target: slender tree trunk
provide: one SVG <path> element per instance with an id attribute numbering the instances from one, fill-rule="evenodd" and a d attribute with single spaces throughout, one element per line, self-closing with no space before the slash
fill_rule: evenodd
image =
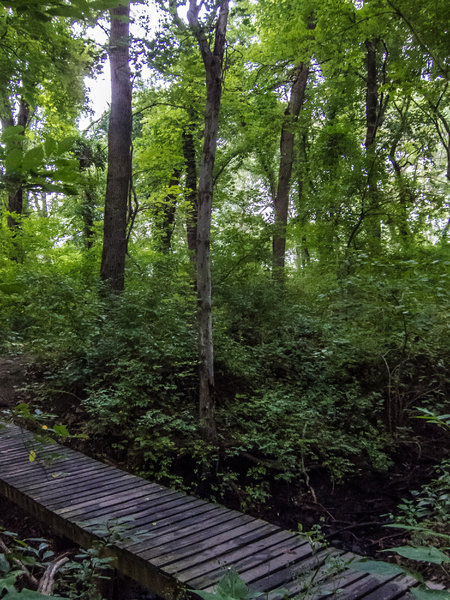
<path id="1" fill-rule="evenodd" d="M 449 130 L 447 137 L 447 144 L 445 145 L 447 160 L 447 167 L 446 174 L 447 180 L 449 180 L 450 182 L 450 132 Z"/>
<path id="2" fill-rule="evenodd" d="M 366 40 L 365 44 L 367 53 L 366 106 L 366 130 L 365 143 L 367 163 L 367 184 L 368 188 L 367 199 L 368 208 L 364 211 L 366 214 L 366 225 L 368 236 L 369 246 L 373 251 L 378 252 L 381 246 L 381 224 L 377 179 L 377 162 L 375 142 L 382 115 L 382 107 L 379 102 L 378 85 L 377 54 L 379 40 L 374 40 Z"/>
<path id="3" fill-rule="evenodd" d="M 48 213 L 47 196 L 45 191 L 42 191 L 40 195 L 41 195 L 41 200 L 42 204 L 41 209 L 41 216 L 46 218 L 48 217 Z"/>
<path id="4" fill-rule="evenodd" d="M 199 175 L 197 237 L 197 287 L 199 308 L 198 312 L 199 358 L 199 412 L 200 426 L 206 439 L 214 443 L 217 437 L 214 414 L 215 406 L 214 363 L 212 321 L 212 301 L 210 255 L 210 236 L 213 193 L 213 173 L 216 151 L 222 90 L 223 63 L 229 6 L 229 0 L 222 0 L 217 3 L 219 13 L 216 21 L 214 45 L 212 50 L 204 29 L 199 23 L 198 16 L 202 3 L 197 4 L 197 0 L 190 0 L 188 15 L 189 23 L 196 37 L 205 67 L 206 83 L 205 130 L 202 156 Z"/>
<path id="5" fill-rule="evenodd" d="M 366 91 L 366 130 L 365 145 L 366 149 L 371 148 L 374 144 L 378 127 L 378 88 L 377 65 L 377 50 L 378 40 L 366 40 L 365 44 L 367 53 L 367 68 Z"/>
<path id="6" fill-rule="evenodd" d="M 103 250 L 101 268 L 101 277 L 113 292 L 121 292 L 124 287 L 125 260 L 127 248 L 127 209 L 131 178 L 131 139 L 132 123 L 131 100 L 131 80 L 129 64 L 129 16 L 130 6 L 129 2 L 111 10 L 110 51 L 111 79 L 111 109 L 108 136 L 108 164 L 105 206 Z"/>
<path id="7" fill-rule="evenodd" d="M 304 98 L 309 72 L 308 66 L 304 63 L 300 63 L 295 72 L 295 79 L 291 89 L 290 98 L 286 110 L 281 133 L 280 148 L 280 159 L 278 185 L 274 205 L 275 227 L 273 239 L 273 277 L 282 283 L 284 276 L 286 241 L 286 232 L 289 204 L 289 196 L 294 155 L 294 143 L 295 135 L 294 126 L 297 121 Z"/>
<path id="8" fill-rule="evenodd" d="M 15 234 L 20 226 L 20 218 L 23 213 L 23 187 L 21 182 L 14 189 L 10 189 L 8 195 L 8 213 L 7 224 L 9 229 Z M 17 117 L 17 125 L 26 128 L 28 124 L 30 115 L 30 108 L 26 100 L 20 99 L 19 110 Z M 15 124 L 12 112 L 4 121 L 4 125 L 8 126 L 12 126 Z M 24 137 L 25 131 L 20 134 Z M 23 147 L 23 141 L 19 144 Z"/>
<path id="9" fill-rule="evenodd" d="M 170 253 L 172 236 L 174 228 L 175 220 L 177 198 L 177 194 L 170 189 L 164 200 L 162 208 L 157 212 L 157 219 L 159 230 L 157 234 L 158 242 L 158 250 L 165 254 Z M 169 187 L 172 188 L 179 185 L 181 170 L 180 168 L 175 168 L 170 180 Z"/>
<path id="10" fill-rule="evenodd" d="M 408 205 L 411 201 L 411 194 L 408 188 L 408 184 L 403 175 L 400 164 L 396 158 L 396 154 L 397 146 L 401 136 L 397 136 L 394 140 L 388 155 L 391 163 L 393 167 L 398 190 L 399 208 L 398 230 L 400 235 L 400 239 L 401 245 L 405 248 L 408 244 L 410 236 L 410 230 L 408 222 Z"/>
<path id="11" fill-rule="evenodd" d="M 81 210 L 83 222 L 83 242 L 86 250 L 90 250 L 92 248 L 94 241 L 94 222 L 95 200 L 95 194 L 91 188 L 87 187 L 84 192 L 85 196 L 82 202 Z"/>
<path id="12" fill-rule="evenodd" d="M 11 260 L 17 262 L 21 259 L 21 252 L 18 237 L 21 224 L 21 220 L 24 210 L 24 192 L 21 177 L 14 173 L 6 172 L 7 192 L 7 226 L 12 235 L 12 244 L 10 256 Z M 25 139 L 25 130 L 29 122 L 30 116 L 30 108 L 27 102 L 21 98 L 19 102 L 19 109 L 17 117 L 17 122 L 15 122 L 12 109 L 8 100 L 4 105 L 2 115 L 2 129 L 17 125 L 23 127 L 19 141 L 12 142 L 8 149 L 19 148 L 23 151 Z"/>

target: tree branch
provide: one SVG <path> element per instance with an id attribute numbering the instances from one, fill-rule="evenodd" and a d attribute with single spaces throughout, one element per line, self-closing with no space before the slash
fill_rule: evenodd
<path id="1" fill-rule="evenodd" d="M 419 44 L 431 57 L 436 65 L 443 74 L 447 76 L 447 69 L 441 65 L 438 59 L 434 55 L 430 48 L 424 43 L 409 19 L 391 0 L 387 0 L 388 5 L 392 8 L 399 18 L 403 20 Z"/>
<path id="2" fill-rule="evenodd" d="M 8 558 L 10 555 L 13 563 L 14 563 L 18 566 L 31 586 L 36 589 L 38 586 L 38 581 L 31 573 L 25 565 L 17 558 L 12 556 L 12 552 L 0 538 L 0 548 Z"/>

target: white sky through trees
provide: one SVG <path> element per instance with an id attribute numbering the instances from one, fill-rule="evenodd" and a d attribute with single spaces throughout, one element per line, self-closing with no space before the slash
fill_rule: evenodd
<path id="1" fill-rule="evenodd" d="M 81 129 L 86 129 L 92 121 L 98 120 L 108 108 L 111 100 L 111 90 L 109 58 L 106 57 L 101 72 L 97 73 L 94 77 L 86 77 L 85 84 L 87 88 L 87 96 L 89 101 L 88 108 L 84 115 L 80 119 L 80 125 Z M 156 23 L 158 19 L 157 9 L 152 5 L 138 4 L 131 3 L 131 21 L 130 28 L 132 37 L 136 38 L 148 36 L 149 32 L 145 30 L 140 23 L 140 18 L 146 16 L 150 24 Z M 89 38 L 106 50 L 108 41 L 109 22 L 105 20 L 89 30 Z M 142 75 L 146 76 L 145 69 Z"/>

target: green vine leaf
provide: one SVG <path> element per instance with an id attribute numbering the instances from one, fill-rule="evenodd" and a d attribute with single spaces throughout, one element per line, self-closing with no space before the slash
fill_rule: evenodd
<path id="1" fill-rule="evenodd" d="M 412 560 L 430 563 L 439 565 L 443 564 L 450 563 L 450 557 L 446 554 L 438 549 L 433 547 L 419 547 L 403 546 L 399 547 L 391 548 L 385 551 L 395 552 L 401 556 Z"/>

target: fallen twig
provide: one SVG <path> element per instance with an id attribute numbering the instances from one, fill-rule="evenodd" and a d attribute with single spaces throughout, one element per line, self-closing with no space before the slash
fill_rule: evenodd
<path id="1" fill-rule="evenodd" d="M 53 593 L 56 575 L 59 570 L 65 563 L 69 561 L 68 554 L 70 554 L 66 552 L 59 556 L 51 562 L 48 566 L 39 582 L 37 587 L 37 591 L 44 595 L 51 596 Z"/>
<path id="2" fill-rule="evenodd" d="M 12 552 L 4 542 L 0 538 L 0 549 L 4 552 L 6 556 L 11 556 L 12 560 L 20 569 L 23 573 L 28 582 L 35 590 L 38 586 L 38 581 L 32 574 L 26 566 L 16 557 L 12 557 Z"/>

